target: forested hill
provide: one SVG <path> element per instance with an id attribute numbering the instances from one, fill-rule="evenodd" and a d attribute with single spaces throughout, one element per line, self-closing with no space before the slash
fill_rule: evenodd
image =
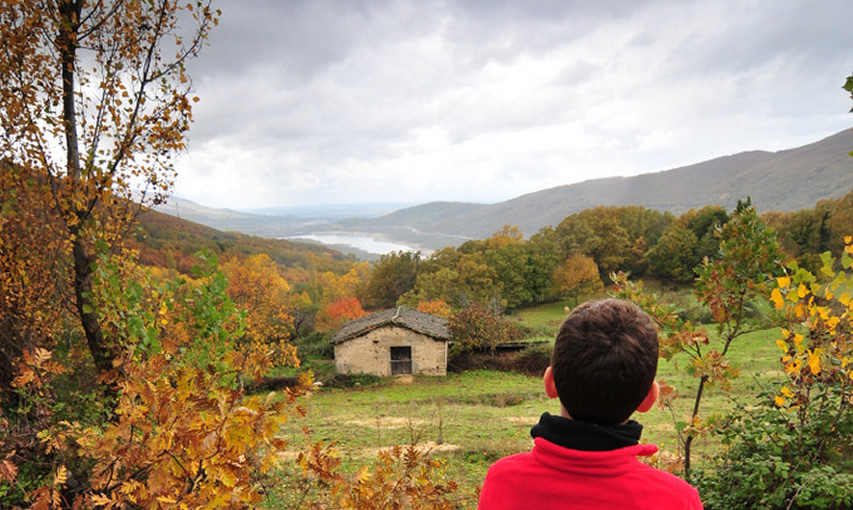
<path id="1" fill-rule="evenodd" d="M 707 205 L 719 205 L 731 210 L 739 199 L 749 195 L 759 212 L 774 210 L 787 211 L 811 208 L 821 199 L 841 197 L 853 188 L 853 159 L 849 154 L 853 147 L 853 131 L 846 130 L 820 141 L 798 148 L 776 152 L 754 151 L 723 157 L 680 168 L 638 176 L 599 179 L 547 189 L 491 205 L 445 202 L 435 202 L 400 210 L 380 218 L 349 220 L 340 224 L 346 228 L 368 232 L 382 232 L 401 240 L 419 240 L 424 244 L 434 244 L 425 239 L 449 241 L 460 236 L 477 239 L 486 238 L 506 224 L 517 225 L 525 235 L 531 235 L 546 225 L 555 225 L 568 215 L 600 205 L 637 205 L 677 214 Z"/>
<path id="2" fill-rule="evenodd" d="M 235 232 L 225 232 L 190 221 L 148 209 L 140 214 L 133 236 L 127 240 L 129 246 L 139 251 L 140 261 L 145 265 L 175 268 L 187 274 L 192 266 L 198 264 L 195 254 L 203 248 L 222 259 L 265 253 L 284 268 L 293 268 L 333 270 L 339 266 L 348 268 L 356 260 L 336 250 L 317 243 L 309 243 L 259 237 Z"/>

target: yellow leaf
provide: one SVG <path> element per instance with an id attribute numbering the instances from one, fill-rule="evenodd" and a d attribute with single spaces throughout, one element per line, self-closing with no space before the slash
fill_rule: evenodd
<path id="1" fill-rule="evenodd" d="M 111 499 L 103 495 L 97 494 L 92 495 L 92 503 L 96 506 L 105 506 L 111 504 Z"/>
<path id="2" fill-rule="evenodd" d="M 809 350 L 808 364 L 813 374 L 817 375 L 821 372 L 820 359 L 819 354 L 822 349 L 816 349 L 817 352 Z"/>
<path id="3" fill-rule="evenodd" d="M 788 351 L 788 347 L 785 341 L 781 339 L 777 339 L 776 343 L 783 352 L 787 352 Z"/>
<path id="4" fill-rule="evenodd" d="M 780 288 L 786 288 L 789 286 L 790 282 L 790 277 L 786 276 L 782 277 L 778 277 L 777 279 L 777 283 Z"/>
<path id="5" fill-rule="evenodd" d="M 783 405 L 784 405 L 785 401 L 784 397 L 778 395 L 776 396 L 775 397 L 775 401 L 776 405 L 780 407 Z"/>
<path id="6" fill-rule="evenodd" d="M 846 306 L 849 306 L 851 299 L 851 294 L 848 292 L 844 292 L 839 298 L 839 302 Z"/>
<path id="7" fill-rule="evenodd" d="M 844 236 L 844 241 L 846 245 L 852 244 L 850 243 L 853 242 L 853 236 L 851 236 L 847 235 L 849 236 Z"/>
<path id="8" fill-rule="evenodd" d="M 793 393 L 787 386 L 783 386 L 781 390 L 781 393 L 785 396 L 791 398 L 789 397 L 793 397 L 794 394 Z"/>
<path id="9" fill-rule="evenodd" d="M 35 350 L 35 360 L 38 367 L 51 358 L 52 354 L 51 352 L 41 347 L 37 347 Z"/>
<path id="10" fill-rule="evenodd" d="M 803 336 L 797 333 L 794 337 L 794 343 L 798 355 L 803 353 L 805 351 L 805 347 L 806 347 L 803 343 Z"/>
<path id="11" fill-rule="evenodd" d="M 800 318 L 804 317 L 805 313 L 805 310 L 802 304 L 797 304 L 794 309 L 796 317 Z"/>
<path id="12" fill-rule="evenodd" d="M 797 292 L 797 297 L 802 298 L 806 296 L 808 292 L 808 290 L 804 284 L 800 284 L 798 287 Z"/>
<path id="13" fill-rule="evenodd" d="M 781 293 L 778 288 L 772 290 L 770 299 L 774 304 L 775 309 L 778 310 L 782 308 L 784 303 L 784 300 Z"/>
<path id="14" fill-rule="evenodd" d="M 27 385 L 35 380 L 35 372 L 32 368 L 28 367 L 23 367 L 18 375 L 12 382 L 12 387 L 22 387 Z"/>
<path id="15" fill-rule="evenodd" d="M 237 477 L 228 469 L 223 469 L 219 474 L 219 481 L 223 483 L 227 487 L 231 488 L 235 487 L 237 481 Z"/>
<path id="16" fill-rule="evenodd" d="M 63 485 L 67 480 L 67 470 L 64 465 L 60 466 L 54 476 L 53 486 Z"/>
<path id="17" fill-rule="evenodd" d="M 794 359 L 791 363 L 785 366 L 785 372 L 790 374 L 793 373 L 799 373 L 803 362 L 799 359 Z"/>

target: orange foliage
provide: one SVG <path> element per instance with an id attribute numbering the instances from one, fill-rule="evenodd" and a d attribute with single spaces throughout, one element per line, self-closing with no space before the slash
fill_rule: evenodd
<path id="1" fill-rule="evenodd" d="M 174 506 L 243 508 L 260 502 L 259 478 L 276 466 L 278 454 L 287 444 L 278 434 L 288 415 L 302 412 L 295 402 L 311 383 L 310 373 L 300 377 L 299 385 L 286 391 L 283 399 L 273 394 L 248 396 L 241 388 L 243 378 L 259 379 L 274 364 L 283 362 L 266 343 L 245 340 L 243 313 L 227 298 L 225 278 L 219 273 L 199 273 L 199 279 L 153 284 L 144 270 L 112 264 L 102 258 L 105 272 L 96 301 L 103 307 L 107 332 L 125 345 L 117 366 L 121 378 L 116 380 L 118 400 L 111 421 L 88 427 L 73 421 L 61 421 L 43 429 L 37 435 L 47 454 L 58 453 L 56 459 L 84 457 L 95 463 L 87 476 L 89 488 L 67 501 L 63 489 L 70 467 L 60 462 L 53 470 L 53 480 L 29 495 L 35 507 L 52 508 L 61 504 L 78 508 L 104 507 L 109 508 Z M 50 377 L 61 370 L 44 348 L 28 353 L 15 381 L 22 391 L 43 393 Z M 47 407 L 41 415 L 49 417 L 52 411 Z M 120 270 L 123 278 L 110 277 Z"/>
<path id="2" fill-rule="evenodd" d="M 576 254 L 571 256 L 556 268 L 553 276 L 554 284 L 562 295 L 576 298 L 581 295 L 599 290 L 603 287 L 600 279 L 598 266 L 593 259 L 581 254 Z"/>
<path id="3" fill-rule="evenodd" d="M 52 339 L 68 314 L 66 308 L 58 305 L 62 302 L 62 290 L 72 283 L 58 271 L 69 251 L 69 244 L 57 234 L 59 218 L 41 205 L 41 200 L 47 192 L 46 179 L 22 168 L 0 162 L 0 264 L 0 364 L 0 389 L 9 389 L 14 368 L 12 363 L 25 351 L 43 347 L 52 349 Z"/>
<path id="4" fill-rule="evenodd" d="M 317 499 L 305 503 L 302 507 L 319 509 L 332 508 L 359 510 L 382 508 L 397 510 L 403 509 L 448 510 L 459 507 L 451 498 L 457 487 L 456 482 L 445 480 L 445 462 L 428 457 L 430 452 L 414 445 L 394 446 L 380 452 L 372 469 L 365 465 L 361 467 L 354 477 L 344 477 L 336 471 L 340 463 L 331 447 L 317 443 L 299 455 L 298 462 L 302 468 L 304 476 L 319 484 L 323 489 Z"/>
<path id="5" fill-rule="evenodd" d="M 343 325 L 346 321 L 356 319 L 366 315 L 359 300 L 354 297 L 341 297 L 327 306 L 321 309 L 317 314 L 315 326 L 319 331 L 328 331 L 336 329 Z"/>
<path id="6" fill-rule="evenodd" d="M 419 311 L 448 319 L 452 316 L 452 310 L 449 304 L 440 299 L 433 300 L 421 301 L 416 308 Z"/>
<path id="7" fill-rule="evenodd" d="M 222 266 L 229 282 L 227 293 L 237 306 L 247 312 L 245 333 L 250 339 L 262 342 L 289 338 L 293 320 L 286 307 L 290 297 L 290 287 L 279 271 L 279 267 L 265 254 L 251 255 L 241 262 L 234 258 Z"/>

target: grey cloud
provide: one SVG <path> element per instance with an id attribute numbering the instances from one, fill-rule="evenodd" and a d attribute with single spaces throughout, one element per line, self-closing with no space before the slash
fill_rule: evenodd
<path id="1" fill-rule="evenodd" d="M 837 87 L 853 67 L 847 53 L 853 42 L 845 21 L 853 16 L 853 3 L 843 0 L 769 2 L 650 0 L 568 1 L 458 0 L 377 0 L 357 1 L 233 0 L 222 2 L 222 24 L 211 34 L 211 45 L 190 68 L 202 102 L 196 106 L 190 151 L 218 144 L 262 169 L 274 187 L 279 180 L 339 197 L 353 194 L 356 170 L 372 191 L 402 189 L 402 185 L 386 183 L 396 164 L 423 155 L 430 164 L 431 142 L 440 148 L 435 160 L 450 168 L 430 167 L 432 181 L 411 187 L 424 194 L 460 189 L 455 179 L 467 174 L 469 162 L 486 160 L 501 182 L 521 183 L 522 177 L 561 185 L 578 165 L 591 165 L 583 177 L 589 177 L 597 160 L 631 172 L 640 168 L 635 153 L 677 131 L 680 147 L 664 147 L 647 158 L 659 165 L 666 155 L 700 154 L 781 135 L 783 123 L 816 122 L 809 112 L 828 108 L 821 87 Z M 533 131 L 569 139 L 583 132 L 590 151 L 607 150 L 607 154 L 582 153 L 571 144 L 525 148 Z M 733 123 L 754 132 L 737 136 Z M 538 75 L 526 76 L 531 61 Z M 769 132 L 759 139 L 756 125 Z M 335 181 L 348 188 L 336 192 Z M 765 147 L 749 144 L 739 150 Z M 425 131 L 435 138 L 420 140 Z"/>

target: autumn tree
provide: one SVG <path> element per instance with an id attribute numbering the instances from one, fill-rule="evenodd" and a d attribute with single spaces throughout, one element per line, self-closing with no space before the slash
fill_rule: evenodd
<path id="1" fill-rule="evenodd" d="M 620 225 L 616 208 L 596 207 L 567 217 L 557 225 L 555 232 L 559 240 L 564 258 L 579 253 L 593 258 L 605 278 L 612 272 L 621 270 L 628 259 L 628 254 L 631 244 L 627 230 Z"/>
<path id="2" fill-rule="evenodd" d="M 603 285 L 601 281 L 598 268 L 594 261 L 589 257 L 579 254 L 570 257 L 562 264 L 557 267 L 554 273 L 554 284 L 557 288 L 559 293 L 575 300 L 575 306 L 579 297 L 603 289 Z"/>
<path id="3" fill-rule="evenodd" d="M 35 1 L 2 0 L 0 14 L 0 155 L 44 190 L 41 205 L 55 216 L 68 255 L 75 310 L 96 366 L 101 373 L 111 369 L 119 348 L 103 336 L 98 311 L 91 304 L 95 241 L 113 244 L 122 236 L 136 209 L 132 202 L 153 203 L 161 202 L 171 187 L 174 173 L 168 156 L 184 148 L 184 137 L 191 120 L 190 81 L 184 64 L 197 55 L 217 15 L 205 0 L 183 6 L 167 0 L 107 2 L 80 0 Z"/>
<path id="4" fill-rule="evenodd" d="M 318 331 L 332 331 L 341 327 L 347 321 L 357 319 L 366 315 L 358 298 L 354 297 L 341 297 L 331 303 L 318 312 L 315 324 Z"/>
<path id="5" fill-rule="evenodd" d="M 532 272 L 530 250 L 523 238 L 522 232 L 515 226 L 506 225 L 483 242 L 483 253 L 486 264 L 495 270 L 495 281 L 499 285 L 501 297 L 507 308 L 514 309 L 533 302 L 535 292 L 531 285 L 531 280 L 530 276 Z"/>
<path id="6" fill-rule="evenodd" d="M 422 301 L 418 304 L 416 309 L 421 312 L 448 319 L 452 317 L 452 311 L 450 306 L 445 301 L 438 299 L 440 300 Z"/>
<path id="7" fill-rule="evenodd" d="M 650 209 L 640 206 L 623 206 L 614 208 L 619 223 L 627 233 L 630 244 L 623 270 L 629 271 L 633 277 L 643 276 L 649 266 L 646 257 L 647 249 L 656 244 L 665 230 L 675 220 L 670 212 L 662 213 L 654 209 Z"/>
<path id="8" fill-rule="evenodd" d="M 821 267 L 820 254 L 830 249 L 831 231 L 829 224 L 835 204 L 835 200 L 822 200 L 811 210 L 805 209 L 788 213 L 781 221 L 777 229 L 780 244 L 787 254 L 795 258 L 800 266 L 805 267 L 812 271 L 816 271 Z"/>
<path id="9" fill-rule="evenodd" d="M 265 254 L 251 255 L 244 260 L 233 259 L 223 265 L 222 269 L 228 280 L 227 294 L 239 309 L 245 310 L 245 337 L 247 341 L 274 347 L 291 363 L 297 363 L 295 350 L 289 341 L 292 335 L 293 318 L 288 309 L 290 301 L 290 286 L 280 273 L 278 266 Z"/>
<path id="10" fill-rule="evenodd" d="M 506 319 L 479 303 L 474 303 L 452 316 L 449 322 L 449 326 L 455 342 L 451 350 L 451 355 L 456 355 L 471 351 L 489 349 L 493 354 L 498 345 L 520 339 L 524 337 L 524 333 L 517 324 Z"/>
<path id="11" fill-rule="evenodd" d="M 552 280 L 554 271 L 561 260 L 561 254 L 553 227 L 547 226 L 529 238 L 526 246 L 529 254 L 529 264 L 526 279 L 530 294 L 534 303 L 544 302 L 552 298 L 553 285 Z"/>
<path id="12" fill-rule="evenodd" d="M 835 254 L 840 254 L 845 246 L 844 238 L 853 231 L 853 189 L 848 193 L 834 202 L 830 215 L 826 222 L 829 232 L 821 232 L 821 234 L 827 235 L 828 247 Z"/>

